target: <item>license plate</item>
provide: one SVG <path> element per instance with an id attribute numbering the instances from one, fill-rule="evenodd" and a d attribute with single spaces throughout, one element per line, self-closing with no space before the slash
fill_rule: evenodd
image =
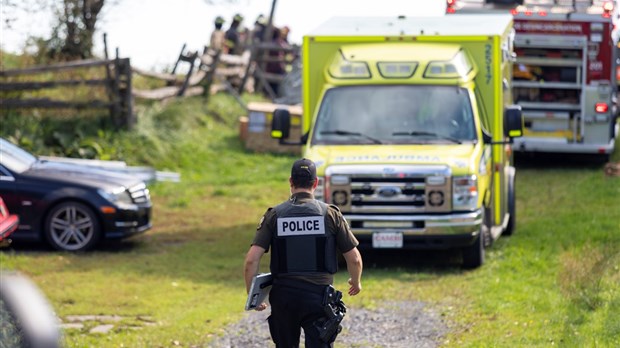
<path id="1" fill-rule="evenodd" d="M 403 236 L 401 232 L 375 232 L 372 236 L 372 244 L 373 248 L 403 248 Z"/>

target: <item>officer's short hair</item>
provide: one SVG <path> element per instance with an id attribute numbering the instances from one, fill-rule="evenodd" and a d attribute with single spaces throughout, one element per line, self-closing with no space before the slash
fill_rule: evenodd
<path id="1" fill-rule="evenodd" d="M 291 171 L 291 178 L 293 185 L 297 188 L 311 188 L 313 185 L 317 177 L 316 171 L 316 167 L 313 161 L 303 158 L 294 162 Z"/>

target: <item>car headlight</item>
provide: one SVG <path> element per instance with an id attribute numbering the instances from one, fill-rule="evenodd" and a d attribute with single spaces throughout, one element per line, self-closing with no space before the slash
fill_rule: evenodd
<path id="1" fill-rule="evenodd" d="M 128 191 L 123 187 L 115 190 L 109 191 L 99 189 L 98 192 L 101 196 L 107 200 L 116 204 L 134 204 L 132 199 Z"/>
<path id="2" fill-rule="evenodd" d="M 453 182 L 453 197 L 452 201 L 453 205 L 453 210 L 474 210 L 477 208 L 478 198 L 477 177 L 474 175 L 466 176 L 454 177 Z"/>

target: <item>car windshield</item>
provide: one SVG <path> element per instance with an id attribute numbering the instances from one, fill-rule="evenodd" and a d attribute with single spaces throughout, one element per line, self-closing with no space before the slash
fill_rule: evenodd
<path id="1" fill-rule="evenodd" d="M 454 86 L 358 86 L 334 88 L 326 92 L 320 107 L 313 134 L 312 144 L 381 144 L 459 143 L 476 141 L 476 136 L 474 120 L 469 95 L 465 89 Z"/>
<path id="2" fill-rule="evenodd" d="M 7 168 L 12 171 L 19 173 L 23 172 L 29 169 L 37 160 L 35 156 L 9 142 L 4 139 L 0 138 L 0 163 Z"/>

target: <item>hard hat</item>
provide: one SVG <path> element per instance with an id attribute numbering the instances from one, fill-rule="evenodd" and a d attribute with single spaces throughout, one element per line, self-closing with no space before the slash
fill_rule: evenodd
<path id="1" fill-rule="evenodd" d="M 261 14 L 257 17 L 256 22 L 257 23 L 263 25 L 267 25 L 268 23 L 268 19 L 262 14 Z"/>
<path id="2" fill-rule="evenodd" d="M 219 16 L 217 16 L 215 20 L 215 23 L 218 24 L 223 24 L 225 21 L 223 17 Z"/>
<path id="3" fill-rule="evenodd" d="M 233 21 L 240 22 L 244 19 L 243 18 L 240 14 L 235 14 L 233 18 Z"/>

